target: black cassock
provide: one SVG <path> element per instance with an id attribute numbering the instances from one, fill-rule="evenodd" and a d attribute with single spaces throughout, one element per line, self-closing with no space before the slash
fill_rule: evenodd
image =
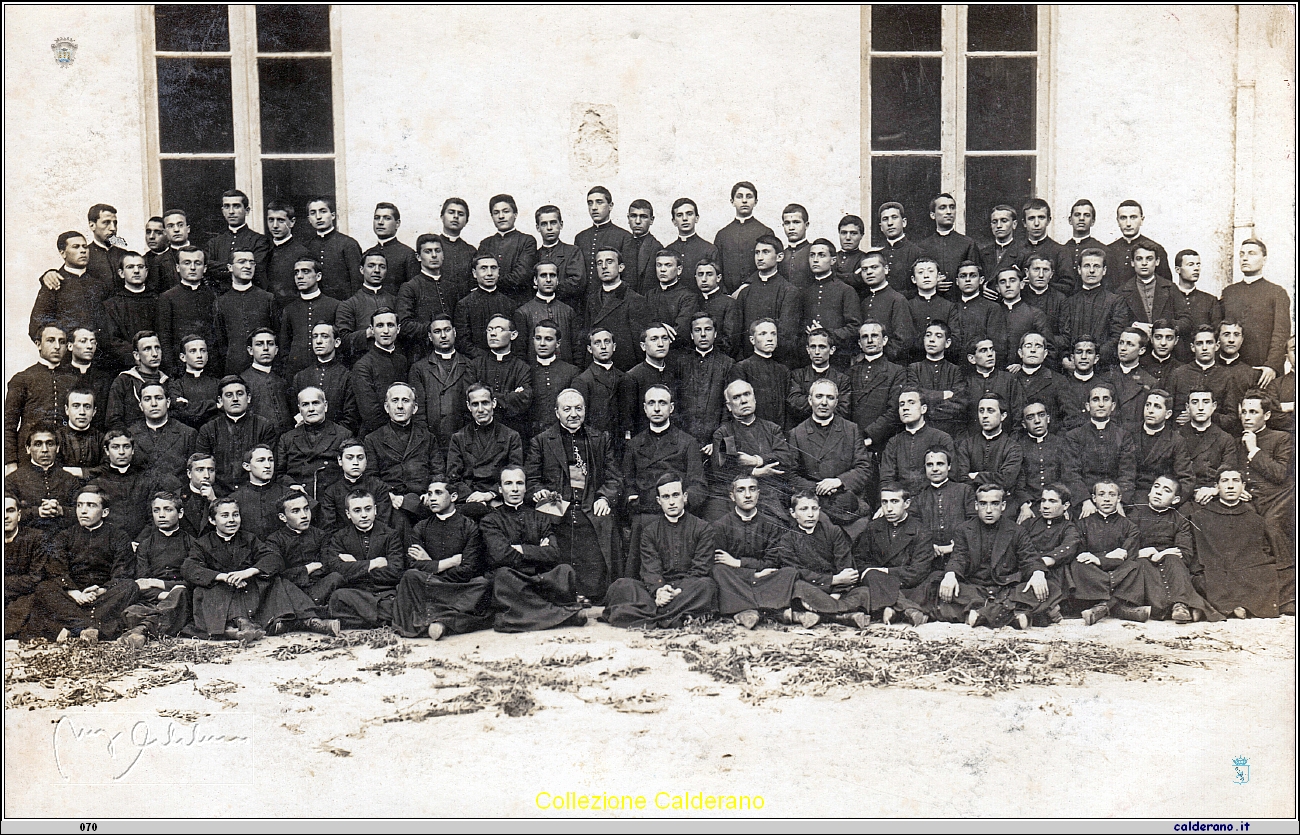
<path id="1" fill-rule="evenodd" d="M 230 623 L 245 617 L 264 627 L 276 620 L 305 620 L 318 615 L 317 607 L 306 594 L 278 576 L 283 564 L 274 550 L 247 531 L 239 530 L 228 540 L 214 530 L 194 540 L 183 568 L 184 579 L 193 592 L 194 627 L 202 635 L 221 637 Z M 250 578 L 242 589 L 216 579 L 218 574 L 241 571 L 255 566 L 261 573 Z"/>
<path id="2" fill-rule="evenodd" d="M 102 522 L 95 530 L 88 530 L 78 525 L 61 532 L 52 543 L 45 572 L 46 579 L 37 585 L 26 629 L 21 637 L 55 638 L 62 628 L 68 628 L 74 635 L 87 628 L 97 628 L 104 639 L 114 639 L 124 628 L 123 611 L 138 599 L 139 591 L 130 575 L 132 556 L 130 540 L 124 533 Z M 73 590 L 81 591 L 96 584 L 107 591 L 87 607 L 79 605 L 67 594 Z"/>
<path id="3" fill-rule="evenodd" d="M 829 615 L 834 615 L 870 611 L 869 589 L 861 586 L 832 585 L 833 576 L 846 569 L 854 567 L 851 542 L 845 533 L 823 515 L 811 534 L 797 528 L 787 532 L 782 558 L 782 567 L 794 569 L 798 573 L 793 595 L 807 610 Z"/>
<path id="4" fill-rule="evenodd" d="M 490 628 L 495 614 L 492 605 L 493 582 L 487 571 L 483 542 L 477 524 L 463 514 L 454 511 L 446 518 L 431 517 L 415 525 L 411 545 L 420 545 L 428 554 L 429 560 L 412 560 L 398 585 L 392 625 L 398 633 L 407 637 L 422 637 L 433 623 L 441 623 L 448 632 L 458 634 Z M 439 561 L 461 554 L 461 564 L 438 573 Z"/>
<path id="5" fill-rule="evenodd" d="M 1205 572 L 1205 597 L 1219 612 L 1231 612 L 1239 606 L 1255 617 L 1278 617 L 1279 577 L 1276 560 L 1263 520 L 1250 503 L 1242 502 L 1230 507 L 1215 499 L 1194 511 L 1190 517 L 1197 557 Z"/>
<path id="6" fill-rule="evenodd" d="M 551 518 L 531 508 L 503 505 L 485 515 L 480 524 L 488 564 L 493 568 L 493 599 L 498 612 L 494 620 L 494 630 L 502 632 L 534 631 L 558 627 L 582 612 L 577 600 L 576 575 L 572 566 L 562 562 Z"/>
<path id="7" fill-rule="evenodd" d="M 323 553 L 332 533 L 313 526 L 302 532 L 293 531 L 286 526 L 282 526 L 266 537 L 266 543 L 277 552 L 284 566 L 280 575 L 285 581 L 293 584 L 306 593 L 318 607 L 325 608 L 332 593 L 343 584 L 343 576 L 325 568 Z M 314 562 L 322 563 L 321 567 L 309 573 L 306 566 Z"/>
<path id="8" fill-rule="evenodd" d="M 339 618 L 344 628 L 372 628 L 392 622 L 396 588 L 407 566 L 407 562 L 401 536 L 396 530 L 376 521 L 369 531 L 361 531 L 349 523 L 335 532 L 323 553 L 326 570 L 343 576 L 343 585 L 330 596 L 329 607 L 330 618 Z M 387 566 L 371 569 L 369 563 L 380 556 L 387 560 Z M 344 555 L 351 556 L 351 560 L 342 559 Z"/>
<path id="9" fill-rule="evenodd" d="M 711 575 L 718 588 L 718 609 L 720 614 L 728 616 L 747 610 L 779 610 L 790 607 L 798 574 L 783 557 L 786 531 L 756 511 L 750 519 L 744 519 L 734 510 L 712 523 L 715 548 L 726 552 L 741 562 L 740 568 L 716 563 L 712 566 Z M 776 571 L 759 578 L 756 574 L 769 568 Z"/>
<path id="10" fill-rule="evenodd" d="M 959 589 L 953 600 L 939 603 L 938 609 L 941 619 L 953 622 L 961 621 L 968 612 L 978 610 L 983 621 L 993 628 L 1006 625 L 1017 612 L 1032 616 L 1044 614 L 1061 599 L 1060 591 L 1051 582 L 1027 532 L 1004 514 L 996 523 L 990 525 L 977 518 L 966 523 L 958 529 L 953 551 L 946 565 L 946 571 L 954 573 L 959 581 Z M 1041 602 L 1025 584 L 1036 570 L 1043 570 L 1048 583 L 1048 596 Z"/>
<path id="11" fill-rule="evenodd" d="M 1203 584 L 1204 574 L 1196 555 L 1191 524 L 1187 518 L 1172 508 L 1158 511 L 1143 503 L 1133 508 L 1129 515 L 1139 531 L 1139 549 L 1153 547 L 1162 550 L 1173 547 L 1178 549 L 1179 555 L 1167 555 L 1158 562 L 1150 559 L 1138 559 L 1137 564 L 1143 577 L 1146 603 L 1152 607 L 1152 616 L 1160 619 L 1167 619 L 1174 605 L 1180 603 L 1200 612 L 1209 621 L 1223 620 L 1223 616 L 1197 592 L 1195 585 L 1198 580 Z"/>
<path id="12" fill-rule="evenodd" d="M 687 617 L 707 618 L 717 611 L 717 587 L 709 575 L 713 565 L 714 547 L 713 530 L 703 520 L 686 513 L 675 523 L 662 516 L 644 525 L 640 539 L 640 581 L 622 577 L 610 585 L 601 619 L 617 627 L 648 627 L 671 628 L 680 626 Z M 657 606 L 655 593 L 666 584 L 681 591 L 664 606 Z"/>
<path id="13" fill-rule="evenodd" d="M 1144 596 L 1143 581 L 1137 565 L 1138 529 L 1134 523 L 1116 512 L 1107 517 L 1098 512 L 1075 522 L 1082 539 L 1080 553 L 1089 552 L 1100 558 L 1100 565 L 1079 563 L 1076 559 L 1067 566 L 1066 575 L 1070 595 L 1076 600 L 1087 604 L 1115 601 L 1134 606 L 1142 605 Z M 1106 554 L 1121 547 L 1128 555 L 1123 559 L 1106 558 Z"/>
<path id="14" fill-rule="evenodd" d="M 135 552 L 132 579 L 159 579 L 165 583 L 164 589 L 151 588 L 140 592 L 139 601 L 125 609 L 125 625 L 128 629 L 143 625 L 150 635 L 178 635 L 191 618 L 190 592 L 184 584 L 183 569 L 192 541 L 191 536 L 179 527 L 167 535 L 152 525 L 141 537 Z"/>
<path id="15" fill-rule="evenodd" d="M 46 577 L 49 550 L 47 541 L 39 532 L 27 527 L 19 527 L 12 541 L 6 542 L 4 549 L 4 636 L 6 640 L 18 636 L 25 629 L 35 598 L 34 593 L 37 587 Z"/>
<path id="16" fill-rule="evenodd" d="M 867 528 L 854 542 L 854 565 L 862 574 L 860 585 L 868 589 L 871 612 L 878 612 L 887 606 L 902 611 L 917 609 L 931 616 L 935 614 L 934 606 L 937 602 L 937 585 L 943 573 L 935 569 L 936 560 L 931 533 L 917 515 L 912 514 L 895 524 L 882 517 L 871 521 Z"/>

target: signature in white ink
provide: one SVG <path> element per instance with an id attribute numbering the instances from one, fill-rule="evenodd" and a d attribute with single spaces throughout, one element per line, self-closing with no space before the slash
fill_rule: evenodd
<path id="1" fill-rule="evenodd" d="M 200 723 L 184 724 L 169 720 L 159 728 L 160 720 L 139 719 L 119 728 L 105 727 L 64 715 L 56 723 L 52 739 L 56 767 L 64 781 L 71 781 L 73 764 L 84 765 L 96 760 L 104 769 L 104 774 L 112 781 L 121 780 L 135 768 L 147 752 L 198 748 L 210 746 L 246 746 L 251 741 L 249 736 L 231 733 L 215 733 L 204 731 Z"/>

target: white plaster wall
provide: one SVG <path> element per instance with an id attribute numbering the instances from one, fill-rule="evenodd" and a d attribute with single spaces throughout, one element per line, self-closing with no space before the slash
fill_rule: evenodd
<path id="1" fill-rule="evenodd" d="M 117 207 L 120 232 L 133 247 L 142 249 L 145 212 L 139 53 L 134 6 L 92 5 L 73 7 L 47 6 L 9 6 L 4 15 L 4 197 L 5 379 L 35 361 L 35 352 L 26 336 L 28 317 L 41 272 L 61 264 L 55 241 L 64 230 L 87 231 L 87 209 L 97 201 Z M 73 65 L 63 68 L 54 60 L 51 44 L 62 35 L 74 38 L 78 47 Z"/>
<path id="2" fill-rule="evenodd" d="M 613 191 L 616 221 L 625 228 L 627 206 L 635 197 L 651 200 L 657 215 L 651 231 L 665 243 L 676 236 L 668 214 L 673 199 L 688 195 L 700 203 L 700 232 L 709 238 L 735 216 L 727 197 L 733 182 L 751 179 L 759 188 L 758 218 L 778 229 L 780 209 L 792 200 L 806 205 L 811 215 L 810 237 L 835 237 L 837 220 L 859 204 L 859 11 L 857 7 L 739 7 L 735 9 L 621 6 L 614 8 L 451 8 L 343 7 L 347 174 L 351 233 L 365 243 L 373 241 L 370 219 L 375 201 L 392 199 L 403 211 L 403 239 L 440 229 L 436 218 L 442 199 L 453 194 L 469 200 L 472 218 L 464 236 L 475 243 L 493 232 L 486 201 L 496 192 L 511 192 L 520 205 L 519 229 L 534 234 L 533 211 L 552 202 L 564 212 L 564 241 L 591 224 L 585 202 L 587 189 L 599 181 Z M 570 175 L 571 105 L 576 102 L 614 104 L 618 111 L 620 169 L 617 176 L 592 179 Z"/>

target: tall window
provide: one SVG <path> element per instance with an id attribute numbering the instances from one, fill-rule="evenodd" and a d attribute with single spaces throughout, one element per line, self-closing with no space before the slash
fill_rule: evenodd
<path id="1" fill-rule="evenodd" d="M 1004 202 L 1016 205 L 1044 190 L 1047 113 L 1046 53 L 1048 14 L 1031 5 L 876 5 L 864 8 L 863 21 L 867 65 L 864 69 L 864 201 L 874 218 L 880 204 L 896 200 L 905 206 L 911 236 L 920 238 L 933 231 L 928 202 L 939 192 L 953 193 L 959 204 L 958 228 L 981 240 L 991 238 L 987 220 L 991 207 Z M 873 220 L 869 220 L 876 245 L 884 242 Z"/>
<path id="2" fill-rule="evenodd" d="M 267 203 L 276 200 L 291 202 L 303 218 L 309 198 L 323 194 L 337 195 L 342 203 L 339 149 L 342 145 L 337 50 L 328 5 L 157 5 L 142 12 L 150 18 L 142 29 L 152 35 L 146 66 L 153 72 L 146 85 L 156 91 L 156 102 L 148 106 L 151 161 L 149 201 L 154 214 L 175 206 L 187 211 L 198 243 L 225 226 L 219 210 L 221 192 L 238 187 L 250 196 L 253 219 L 260 218 Z"/>

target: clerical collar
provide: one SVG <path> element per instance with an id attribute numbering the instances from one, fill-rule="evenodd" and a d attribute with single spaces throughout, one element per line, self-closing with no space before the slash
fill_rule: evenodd
<path id="1" fill-rule="evenodd" d="M 1105 430 L 1109 423 L 1109 419 L 1100 422 L 1095 419 L 1090 418 L 1090 422 L 1096 429 L 1101 430 Z"/>
<path id="2" fill-rule="evenodd" d="M 130 464 L 124 467 L 119 467 L 115 465 L 110 464 L 109 466 L 120 474 L 125 476 L 130 468 Z"/>
<path id="3" fill-rule="evenodd" d="M 828 372 L 829 368 L 829 363 L 819 368 L 815 365 L 809 365 L 810 369 L 815 373 L 820 375 L 824 375 Z"/>
<path id="4" fill-rule="evenodd" d="M 421 275 L 430 279 L 436 281 L 440 280 L 441 276 L 440 272 L 437 274 L 429 273 L 426 268 L 421 267 Z"/>
<path id="5" fill-rule="evenodd" d="M 886 242 L 892 247 L 896 246 L 903 241 L 905 237 L 905 233 L 900 235 L 896 238 L 891 240 L 887 238 Z"/>
<path id="6" fill-rule="evenodd" d="M 834 419 L 834 414 L 833 414 L 824 421 L 818 418 L 814 415 L 810 416 L 815 424 L 823 428 L 830 426 Z"/>
<path id="7" fill-rule="evenodd" d="M 239 415 L 235 416 L 222 412 L 228 420 L 233 423 L 237 423 L 244 418 L 250 413 L 246 412 L 242 413 Z"/>
<path id="8" fill-rule="evenodd" d="M 758 514 L 758 508 L 754 507 L 747 514 L 738 508 L 733 508 L 737 516 L 743 521 L 748 522 L 753 520 Z"/>
<path id="9" fill-rule="evenodd" d="M 322 292 L 319 287 L 318 287 L 309 293 L 300 292 L 299 295 L 302 300 L 306 301 L 310 301 L 320 296 Z"/>
<path id="10" fill-rule="evenodd" d="M 536 362 L 539 366 L 548 367 L 552 365 L 557 358 L 554 354 L 550 357 L 544 359 L 540 357 L 536 357 Z"/>
<path id="11" fill-rule="evenodd" d="M 377 246 L 384 246 L 396 240 L 396 235 L 385 238 L 378 238 Z"/>
<path id="12" fill-rule="evenodd" d="M 924 417 L 917 421 L 917 424 L 914 428 L 905 426 L 905 431 L 914 436 L 926 427 Z"/>
<path id="13" fill-rule="evenodd" d="M 548 305 L 552 304 L 555 300 L 555 295 L 553 294 L 549 296 L 543 296 L 540 292 L 535 294 L 535 298 L 540 301 L 544 304 Z"/>
<path id="14" fill-rule="evenodd" d="M 411 422 L 410 418 L 403 422 L 399 422 L 390 418 L 389 424 L 398 430 L 405 430 L 410 428 Z"/>
<path id="15" fill-rule="evenodd" d="M 1075 379 L 1082 382 L 1090 381 L 1095 375 L 1095 368 L 1094 370 L 1090 370 L 1086 376 L 1079 374 L 1077 370 L 1072 372 Z"/>
<path id="16" fill-rule="evenodd" d="M 105 251 L 109 251 L 111 249 L 111 245 L 107 245 L 100 241 L 92 235 L 92 239 L 91 240 L 92 244 L 96 246 Z"/>
<path id="17" fill-rule="evenodd" d="M 1156 277 L 1154 273 L 1145 279 L 1139 276 L 1137 276 L 1138 281 L 1142 284 L 1147 285 L 1153 284 Z"/>
<path id="18" fill-rule="evenodd" d="M 1022 363 L 1021 366 L 1021 371 L 1027 376 L 1032 376 L 1038 372 L 1043 367 L 1042 365 L 1030 367 Z"/>
<path id="19" fill-rule="evenodd" d="M 1131 237 L 1122 234 L 1122 238 L 1126 243 L 1131 244 L 1135 242 L 1141 236 L 1140 232 Z"/>
<path id="20" fill-rule="evenodd" d="M 490 354 L 496 362 L 504 362 L 511 357 L 511 351 L 509 350 L 502 353 L 492 350 Z"/>
<path id="21" fill-rule="evenodd" d="M 278 247 L 287 244 L 293 240 L 292 234 L 283 238 L 278 239 L 273 237 L 272 240 L 273 245 Z"/>
<path id="22" fill-rule="evenodd" d="M 643 360 L 646 364 L 658 371 L 663 372 L 666 367 L 666 362 L 663 360 L 656 360 L 648 356 Z"/>
<path id="23" fill-rule="evenodd" d="M 679 280 L 675 280 L 666 285 L 661 283 L 659 288 L 661 293 L 665 293 L 677 286 Z"/>
<path id="24" fill-rule="evenodd" d="M 1012 301 L 1008 301 L 1004 300 L 1002 302 L 1008 310 L 1013 310 L 1015 305 L 1019 303 L 1023 302 L 1023 296 Z"/>
<path id="25" fill-rule="evenodd" d="M 1028 436 L 1037 443 L 1042 443 L 1047 436 L 1047 432 L 1042 435 L 1035 435 L 1031 434 Z"/>
<path id="26" fill-rule="evenodd" d="M 241 286 L 232 280 L 231 290 L 238 292 L 246 292 L 254 286 L 251 281 Z"/>
<path id="27" fill-rule="evenodd" d="M 1080 292 L 1090 292 L 1099 291 L 1103 289 L 1102 285 L 1099 283 L 1091 287 L 1083 285 L 1080 286 Z"/>
<path id="28" fill-rule="evenodd" d="M 246 227 L 246 223 L 240 225 L 236 227 L 228 227 L 230 234 L 234 235 Z"/>
<path id="29" fill-rule="evenodd" d="M 924 300 L 928 301 L 933 298 L 937 295 L 937 289 L 931 291 L 928 295 L 925 293 L 918 290 L 918 297 Z"/>
<path id="30" fill-rule="evenodd" d="M 99 523 L 92 527 L 83 527 L 84 530 L 88 532 L 93 532 L 100 529 L 104 524 L 102 520 Z"/>
<path id="31" fill-rule="evenodd" d="M 377 296 L 383 293 L 383 289 L 382 285 L 374 287 L 364 284 L 360 290 L 367 292 L 372 295 Z"/>
<path id="32" fill-rule="evenodd" d="M 320 238 L 324 238 L 328 236 L 335 231 L 335 227 L 331 227 L 323 232 L 317 231 L 317 236 Z"/>
<path id="33" fill-rule="evenodd" d="M 1252 276 L 1247 275 L 1243 275 L 1242 282 L 1248 284 L 1252 284 L 1259 280 L 1263 278 L 1262 271 Z"/>
<path id="34" fill-rule="evenodd" d="M 476 291 L 486 294 L 490 294 L 496 292 L 498 288 L 494 286 L 490 288 L 484 288 L 481 286 L 476 286 Z"/>
<path id="35" fill-rule="evenodd" d="M 949 482 L 950 478 L 945 478 L 942 482 L 936 483 L 931 482 L 929 486 L 932 488 L 937 489 L 941 488 Z"/>
<path id="36" fill-rule="evenodd" d="M 652 422 L 649 427 L 651 432 L 657 435 L 662 434 L 670 429 L 670 421 L 667 421 L 660 427 L 655 426 Z"/>
<path id="37" fill-rule="evenodd" d="M 1195 359 L 1196 366 L 1203 370 L 1207 370 L 1212 367 L 1216 364 L 1216 360 L 1212 359 L 1208 364 L 1202 363 L 1199 359 Z"/>
<path id="38" fill-rule="evenodd" d="M 184 368 L 185 373 L 197 379 L 202 376 L 202 370 L 195 370 L 188 367 Z"/>
<path id="39" fill-rule="evenodd" d="M 1230 366 L 1240 359 L 1240 353 L 1230 358 L 1225 357 L 1221 354 L 1216 356 L 1219 363 L 1225 366 Z"/>
<path id="40" fill-rule="evenodd" d="M 373 347 L 385 353 L 393 354 L 395 350 L 395 346 L 390 346 L 386 347 L 375 343 Z"/>
<path id="41" fill-rule="evenodd" d="M 457 513 L 454 503 L 446 513 L 435 513 L 435 517 L 442 521 L 446 521 Z"/>
<path id="42" fill-rule="evenodd" d="M 890 524 L 894 527 L 897 527 L 903 523 L 908 519 L 909 514 L 906 511 L 903 516 L 897 521 Z"/>
<path id="43" fill-rule="evenodd" d="M 271 366 L 262 364 L 257 362 L 252 362 L 251 367 L 256 370 L 263 373 L 270 373 L 271 369 Z"/>
<path id="44" fill-rule="evenodd" d="M 874 362 L 878 360 L 883 356 L 883 352 L 872 355 L 868 355 L 864 353 L 863 357 L 863 361 L 869 363 Z"/>
<path id="45" fill-rule="evenodd" d="M 237 532 L 233 533 L 228 536 L 222 533 L 217 529 L 216 532 L 218 536 L 223 542 L 228 542 L 232 541 L 235 536 Z"/>
<path id="46" fill-rule="evenodd" d="M 444 231 L 441 236 L 449 243 L 454 243 L 460 241 L 460 235 L 452 235 Z"/>
<path id="47" fill-rule="evenodd" d="M 1098 509 L 1095 513 L 1104 521 L 1108 521 L 1115 516 L 1118 515 L 1118 511 L 1113 511 L 1110 513 L 1105 513 Z"/>
<path id="48" fill-rule="evenodd" d="M 752 215 L 747 217 L 741 217 L 737 215 L 734 221 L 740 224 L 746 223 L 754 219 Z"/>
<path id="49" fill-rule="evenodd" d="M 613 292 L 619 289 L 624 283 L 620 277 L 613 283 L 607 286 L 602 284 L 602 292 Z"/>
<path id="50" fill-rule="evenodd" d="M 770 352 L 765 354 L 757 350 L 754 351 L 754 356 L 761 359 L 768 360 L 772 359 L 773 354 Z"/>
<path id="51" fill-rule="evenodd" d="M 787 249 L 795 249 L 805 244 L 807 241 L 806 237 L 799 239 L 799 241 L 787 244 Z"/>
<path id="52" fill-rule="evenodd" d="M 372 532 L 374 527 L 373 521 L 369 527 L 364 529 L 354 524 L 354 527 L 357 532 L 364 535 Z"/>
<path id="53" fill-rule="evenodd" d="M 264 487 L 271 482 L 268 480 L 259 482 L 255 478 L 250 475 L 250 485 L 254 487 Z"/>
<path id="54" fill-rule="evenodd" d="M 611 224 L 612 220 L 608 219 L 603 222 L 593 222 L 593 228 L 598 229 L 602 229 L 606 226 Z"/>
<path id="55" fill-rule="evenodd" d="M 51 462 L 51 465 L 47 467 L 43 467 L 39 465 L 33 460 L 31 463 L 34 468 L 41 471 L 43 473 L 48 473 L 54 468 L 55 464 Z"/>
<path id="56" fill-rule="evenodd" d="M 502 231 L 498 230 L 495 235 L 503 238 L 512 232 L 517 231 L 513 228 Z"/>
<path id="57" fill-rule="evenodd" d="M 165 418 L 164 420 L 156 425 L 151 425 L 147 419 L 146 422 L 146 426 L 150 429 L 155 431 L 160 430 L 165 427 L 168 422 L 169 422 L 169 418 Z"/>
<path id="58" fill-rule="evenodd" d="M 1202 425 L 1197 425 L 1193 420 L 1190 424 L 1193 429 L 1198 432 L 1204 432 L 1211 428 L 1213 424 L 1208 420 Z"/>
<path id="59" fill-rule="evenodd" d="M 996 239 L 994 240 L 995 246 L 1003 250 L 1014 242 L 1014 237 L 1008 239 L 1004 242 L 997 241 Z"/>
<path id="60" fill-rule="evenodd" d="M 56 370 L 59 366 L 49 361 L 43 357 L 37 356 L 37 362 L 52 370 Z"/>
<path id="61" fill-rule="evenodd" d="M 202 493 L 200 489 L 195 489 L 194 484 L 188 484 L 187 486 L 190 492 L 194 495 L 202 496 Z"/>
<path id="62" fill-rule="evenodd" d="M 190 245 L 188 240 L 180 245 L 174 244 L 169 244 L 172 250 L 178 251 Z"/>
<path id="63" fill-rule="evenodd" d="M 992 376 L 992 375 L 997 368 L 993 368 L 986 370 L 977 367 L 975 370 L 977 374 L 986 379 Z"/>
<path id="64" fill-rule="evenodd" d="M 559 245 L 561 242 L 558 237 L 555 241 L 550 243 L 543 241 L 541 249 L 551 249 Z"/>
<path id="65" fill-rule="evenodd" d="M 961 301 L 966 302 L 974 301 L 982 296 L 978 290 L 975 294 L 968 296 L 962 294 Z"/>
<path id="66" fill-rule="evenodd" d="M 435 350 L 434 352 L 437 356 L 443 360 L 451 360 L 456 354 L 455 348 L 452 351 L 445 353 Z"/>
<path id="67" fill-rule="evenodd" d="M 1153 512 L 1158 514 L 1162 514 L 1167 512 L 1173 508 L 1171 507 L 1167 507 L 1158 509 L 1148 504 L 1147 506 L 1149 510 Z"/>
<path id="68" fill-rule="evenodd" d="M 1149 436 L 1153 436 L 1160 433 L 1166 427 L 1163 425 L 1158 429 L 1153 429 L 1148 426 L 1144 423 L 1143 428 L 1144 432 Z"/>
<path id="69" fill-rule="evenodd" d="M 701 359 L 707 358 L 714 350 L 711 346 L 708 351 L 700 351 L 697 346 L 694 350 Z"/>
<path id="70" fill-rule="evenodd" d="M 86 268 L 79 268 L 70 266 L 65 264 L 61 269 L 68 274 L 75 276 L 81 276 L 86 272 Z"/>
<path id="71" fill-rule="evenodd" d="M 941 230 L 936 227 L 935 234 L 938 236 L 945 237 L 953 233 L 954 228 L 950 228 L 946 230 Z"/>
<path id="72" fill-rule="evenodd" d="M 17 536 L 17 528 L 12 534 L 6 534 L 4 540 L 4 544 L 12 544 L 16 540 Z"/>
<path id="73" fill-rule="evenodd" d="M 124 284 L 124 291 L 134 294 L 143 294 L 147 291 L 147 287 L 143 286 L 135 287 L 129 284 Z"/>
<path id="74" fill-rule="evenodd" d="M 1223 506 L 1231 508 L 1232 507 L 1236 507 L 1242 501 L 1239 499 L 1230 503 L 1225 501 L 1220 497 L 1219 501 Z"/>
<path id="75" fill-rule="evenodd" d="M 1131 365 L 1127 365 L 1121 362 L 1118 364 L 1119 370 L 1126 375 L 1138 367 L 1138 362 L 1134 361 Z"/>
<path id="76" fill-rule="evenodd" d="M 201 289 L 202 282 L 197 282 L 192 284 L 183 280 L 180 282 L 180 286 L 188 290 L 193 291 L 197 291 Z"/>
<path id="77" fill-rule="evenodd" d="M 1072 235 L 1071 239 L 1074 244 L 1082 244 L 1091 237 L 1090 233 L 1087 237 L 1081 238 Z"/>
<path id="78" fill-rule="evenodd" d="M 985 439 L 991 441 L 997 438 L 1002 435 L 1002 430 L 1000 427 L 996 432 L 991 435 L 986 431 L 982 430 L 981 429 L 981 433 Z"/>
<path id="79" fill-rule="evenodd" d="M 690 241 L 693 238 L 697 237 L 697 233 L 692 232 L 690 236 L 682 236 L 679 232 L 679 242 L 685 243 Z"/>
<path id="80" fill-rule="evenodd" d="M 1035 245 L 1041 243 L 1047 239 L 1047 235 L 1045 233 L 1043 236 L 1036 240 L 1030 238 L 1026 234 L 1026 240 L 1028 244 Z"/>
<path id="81" fill-rule="evenodd" d="M 872 295 L 885 290 L 890 287 L 887 281 L 881 284 L 877 287 L 873 288 L 869 286 L 867 288 Z"/>
<path id="82" fill-rule="evenodd" d="M 1153 353 L 1149 355 L 1152 361 L 1163 364 L 1169 361 L 1173 358 L 1172 354 L 1163 358 L 1160 358 Z"/>
<path id="83" fill-rule="evenodd" d="M 614 363 L 610 362 L 601 362 L 597 360 L 593 360 L 593 364 L 598 366 L 607 371 L 612 369 Z"/>

